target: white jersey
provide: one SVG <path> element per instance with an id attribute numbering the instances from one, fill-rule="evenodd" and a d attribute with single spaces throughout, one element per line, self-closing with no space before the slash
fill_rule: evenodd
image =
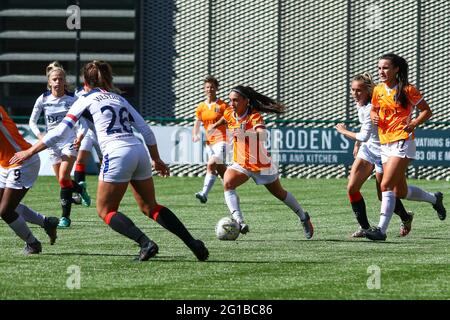
<path id="1" fill-rule="evenodd" d="M 92 127 L 90 122 L 86 122 L 88 123 L 88 130 L 85 136 L 85 138 L 92 139 L 94 143 L 98 144 L 98 141 L 96 133 L 94 128 Z M 74 94 L 75 95 L 77 99 L 82 96 L 88 93 L 82 88 L 84 87 L 81 87 L 77 89 Z M 82 149 L 80 150 L 86 150 L 84 149 L 80 148 Z M 85 141 L 84 139 L 83 141 Z"/>
<path id="2" fill-rule="evenodd" d="M 56 128 L 63 120 L 70 108 L 77 99 L 76 97 L 66 94 L 61 97 L 56 97 L 50 93 L 52 91 L 47 91 L 40 96 L 39 96 L 35 103 L 29 122 L 30 128 L 37 138 L 40 133 L 41 133 L 37 124 L 41 113 L 44 112 L 46 132 L 49 132 Z M 64 142 L 72 142 L 76 137 L 76 132 L 70 132 L 64 138 Z M 85 134 L 87 130 L 86 124 L 84 121 L 80 123 L 80 129 L 83 134 Z"/>
<path id="3" fill-rule="evenodd" d="M 64 135 L 66 131 L 70 130 L 80 118 L 84 112 L 88 111 L 92 117 L 95 128 L 102 153 L 106 154 L 115 149 L 126 146 L 141 144 L 141 142 L 133 133 L 132 127 L 136 128 L 142 135 L 147 145 L 155 145 L 156 141 L 153 133 L 140 114 L 130 105 L 126 99 L 117 94 L 96 88 L 86 94 L 82 95 L 72 106 L 64 119 L 55 130 L 45 136 L 43 141 L 47 146 L 51 146 L 57 143 L 60 135 Z"/>
<path id="4" fill-rule="evenodd" d="M 380 146 L 380 142 L 378 134 L 378 127 L 373 124 L 370 117 L 370 113 L 372 108 L 371 102 L 363 106 L 357 106 L 358 110 L 358 115 L 359 121 L 361 125 L 360 131 L 356 135 L 356 139 L 361 142 L 366 144 L 375 146 L 379 148 Z"/>

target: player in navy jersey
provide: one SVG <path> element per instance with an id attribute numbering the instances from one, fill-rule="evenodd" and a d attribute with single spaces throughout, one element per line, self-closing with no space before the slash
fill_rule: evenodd
<path id="1" fill-rule="evenodd" d="M 154 134 L 140 114 L 120 95 L 113 93 L 112 71 L 110 65 L 102 61 L 93 61 L 86 64 L 83 68 L 83 75 L 86 88 L 88 92 L 77 100 L 70 109 L 61 124 L 32 147 L 24 151 L 16 153 L 11 159 L 11 164 L 20 163 L 38 152 L 55 144 L 63 136 L 72 129 L 86 110 L 92 118 L 98 138 L 103 157 L 97 192 L 97 210 L 100 217 L 115 231 L 137 242 L 141 247 L 138 259 L 144 262 L 158 253 L 158 245 L 151 240 L 124 214 L 118 211 L 119 205 L 130 183 L 135 198 L 142 212 L 179 237 L 192 251 L 199 261 L 203 261 L 208 258 L 209 252 L 202 241 L 194 239 L 187 229 L 171 210 L 157 203 L 151 168 L 151 161 L 156 171 L 163 176 L 169 176 L 169 168 L 160 158 Z M 143 136 L 145 145 L 133 134 L 133 128 L 137 129 Z"/>
<path id="2" fill-rule="evenodd" d="M 71 172 L 77 156 L 79 145 L 87 131 L 87 126 L 84 120 L 79 122 L 80 126 L 78 132 L 72 131 L 63 137 L 53 146 L 49 149 L 50 159 L 57 179 L 61 187 L 60 194 L 60 198 L 62 209 L 62 216 L 60 220 L 59 227 L 66 228 L 70 226 L 71 222 L 70 216 L 71 212 L 72 197 L 72 193 L 75 192 L 82 194 L 86 205 L 90 206 L 90 199 L 86 192 L 84 186 L 78 184 L 71 179 Z M 46 128 L 46 132 L 52 132 L 64 118 L 70 108 L 77 98 L 67 92 L 66 73 L 59 63 L 55 61 L 47 66 L 46 73 L 48 80 L 47 86 L 49 90 L 45 92 L 36 100 L 29 122 L 30 127 L 33 132 L 39 139 L 43 138 L 46 134 L 41 132 L 37 124 L 41 113 L 44 112 Z"/>

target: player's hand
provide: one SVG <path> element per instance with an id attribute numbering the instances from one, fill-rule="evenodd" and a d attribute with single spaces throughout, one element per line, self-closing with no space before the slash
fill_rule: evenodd
<path id="1" fill-rule="evenodd" d="M 414 121 L 412 121 L 407 125 L 405 126 L 403 130 L 409 133 L 413 132 L 416 127 L 416 125 Z"/>
<path id="2" fill-rule="evenodd" d="M 336 124 L 335 128 L 339 133 L 343 133 L 343 130 L 344 132 L 347 128 L 345 124 L 343 123 L 340 123 Z"/>
<path id="3" fill-rule="evenodd" d="M 75 149 L 76 150 L 78 151 L 80 147 L 83 137 L 81 136 L 76 138 L 75 138 L 73 142 L 73 145 Z"/>
<path id="4" fill-rule="evenodd" d="M 199 135 L 195 135 L 193 136 L 192 137 L 192 142 L 196 142 L 200 140 L 200 136 Z"/>
<path id="5" fill-rule="evenodd" d="M 28 159 L 32 156 L 32 154 L 28 148 L 27 150 L 22 151 L 15 153 L 13 157 L 9 160 L 9 164 L 11 165 L 24 163 L 23 162 Z"/>
<path id="6" fill-rule="evenodd" d="M 162 177 L 166 177 L 170 175 L 170 170 L 168 166 L 160 159 L 153 161 L 153 165 L 155 169 Z"/>

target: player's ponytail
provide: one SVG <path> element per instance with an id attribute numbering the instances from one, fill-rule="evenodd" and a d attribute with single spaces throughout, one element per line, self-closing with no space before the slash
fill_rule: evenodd
<path id="1" fill-rule="evenodd" d="M 91 88 L 100 88 L 110 92 L 122 93 L 122 91 L 115 86 L 113 83 L 112 67 L 107 63 L 108 62 L 95 60 L 84 65 L 83 70 L 83 77 L 86 84 Z"/>
<path id="2" fill-rule="evenodd" d="M 260 93 L 251 88 L 252 87 L 239 85 L 230 90 L 239 94 L 245 98 L 249 100 L 250 106 L 256 110 L 268 113 L 273 113 L 280 114 L 285 112 L 286 108 L 282 103 L 277 102 L 273 99 Z"/>

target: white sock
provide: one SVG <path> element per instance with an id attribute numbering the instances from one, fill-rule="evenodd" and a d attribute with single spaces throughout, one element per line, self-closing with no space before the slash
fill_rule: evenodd
<path id="1" fill-rule="evenodd" d="M 20 214 L 17 219 L 8 225 L 10 226 L 10 227 L 16 234 L 18 236 L 28 244 L 36 241 L 36 239 L 27 225 L 24 219 Z"/>
<path id="2" fill-rule="evenodd" d="M 244 221 L 243 216 L 240 209 L 239 198 L 235 190 L 228 190 L 230 191 L 225 191 L 224 194 L 225 200 L 230 212 L 235 220 L 239 223 L 241 223 Z"/>
<path id="3" fill-rule="evenodd" d="M 21 203 L 17 206 L 17 207 L 15 211 L 24 218 L 25 221 L 34 224 L 38 225 L 42 227 L 44 226 L 44 224 L 45 216 L 33 210 L 25 205 Z"/>
<path id="4" fill-rule="evenodd" d="M 411 185 L 408 188 L 406 199 L 408 200 L 417 201 L 427 202 L 433 204 L 433 206 L 436 202 L 436 198 L 434 194 L 423 190 L 418 187 Z"/>
<path id="5" fill-rule="evenodd" d="M 287 192 L 287 196 L 286 197 L 283 201 L 292 211 L 298 215 L 301 220 L 304 220 L 306 217 L 304 212 L 302 208 L 294 196 L 289 192 Z"/>
<path id="6" fill-rule="evenodd" d="M 212 188 L 217 178 L 217 175 L 212 175 L 214 174 L 207 173 L 204 180 L 204 184 L 203 188 L 201 192 L 206 197 Z"/>
<path id="7" fill-rule="evenodd" d="M 394 211 L 396 200 L 395 195 L 393 191 L 384 191 L 386 192 L 382 192 L 382 198 L 380 214 L 381 214 L 380 219 L 378 226 L 383 234 L 386 234 L 388 226 Z"/>

